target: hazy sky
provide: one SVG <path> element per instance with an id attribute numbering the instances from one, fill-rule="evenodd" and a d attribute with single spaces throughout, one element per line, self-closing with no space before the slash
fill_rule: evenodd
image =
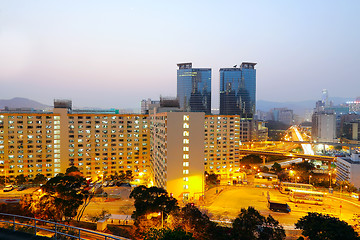
<path id="1" fill-rule="evenodd" d="M 172 1 L 68 0 L 0 0 L 0 100 L 16 97 L 25 97 L 51 105 L 54 98 L 72 99 L 75 106 L 112 107 L 118 108 L 139 107 L 141 99 L 176 95 L 176 64 L 180 62 L 192 62 L 194 67 L 212 67 L 213 107 L 218 107 L 219 67 L 231 67 L 244 61 L 257 62 L 257 99 L 276 101 L 295 101 L 321 98 L 321 89 L 327 88 L 330 96 L 355 97 L 360 96 L 360 1 L 288 1 L 239 1 Z"/>

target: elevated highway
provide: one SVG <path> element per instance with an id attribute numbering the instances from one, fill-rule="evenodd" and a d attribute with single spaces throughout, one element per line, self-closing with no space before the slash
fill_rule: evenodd
<path id="1" fill-rule="evenodd" d="M 247 155 L 251 154 L 265 156 L 281 156 L 293 158 L 299 158 L 311 160 L 317 160 L 330 162 L 334 162 L 336 161 L 336 157 L 327 156 L 315 155 L 301 154 L 297 153 L 293 153 L 278 151 L 268 151 L 260 150 L 244 149 L 240 149 L 239 152 L 242 155 Z"/>

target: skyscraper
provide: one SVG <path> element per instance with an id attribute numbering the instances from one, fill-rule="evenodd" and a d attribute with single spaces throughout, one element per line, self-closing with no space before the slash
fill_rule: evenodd
<path id="1" fill-rule="evenodd" d="M 220 68 L 220 114 L 227 115 L 239 115 L 244 118 L 253 118 L 255 113 L 256 93 L 256 72 L 255 67 L 256 63 L 243 62 L 239 68 Z"/>
<path id="2" fill-rule="evenodd" d="M 177 98 L 179 99 L 180 107 L 183 110 L 189 112 L 204 112 L 207 114 L 211 113 L 211 68 L 192 68 L 192 63 L 182 63 L 176 65 L 180 68 L 177 71 Z"/>

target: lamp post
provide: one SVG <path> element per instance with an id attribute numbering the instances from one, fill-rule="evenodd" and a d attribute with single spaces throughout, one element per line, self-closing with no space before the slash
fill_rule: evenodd
<path id="1" fill-rule="evenodd" d="M 310 181 L 312 177 L 312 175 L 309 175 L 309 183 L 310 185 Z"/>
<path id="2" fill-rule="evenodd" d="M 332 181 L 331 176 L 331 172 L 329 172 L 329 181 L 330 179 L 329 184 L 329 188 L 331 188 L 331 183 Z"/>

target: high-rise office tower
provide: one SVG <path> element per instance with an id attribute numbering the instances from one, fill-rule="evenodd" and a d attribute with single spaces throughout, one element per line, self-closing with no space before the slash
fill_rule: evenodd
<path id="1" fill-rule="evenodd" d="M 255 114 L 256 92 L 256 72 L 255 67 L 256 63 L 243 62 L 239 68 L 220 68 L 220 114 L 231 115 L 239 115 L 244 118 L 252 118 Z"/>
<path id="2" fill-rule="evenodd" d="M 211 113 L 211 68 L 192 68 L 192 63 L 182 63 L 176 65 L 180 68 L 177 71 L 177 98 L 179 99 L 180 107 L 183 110 L 189 112 L 204 112 L 207 114 Z"/>

